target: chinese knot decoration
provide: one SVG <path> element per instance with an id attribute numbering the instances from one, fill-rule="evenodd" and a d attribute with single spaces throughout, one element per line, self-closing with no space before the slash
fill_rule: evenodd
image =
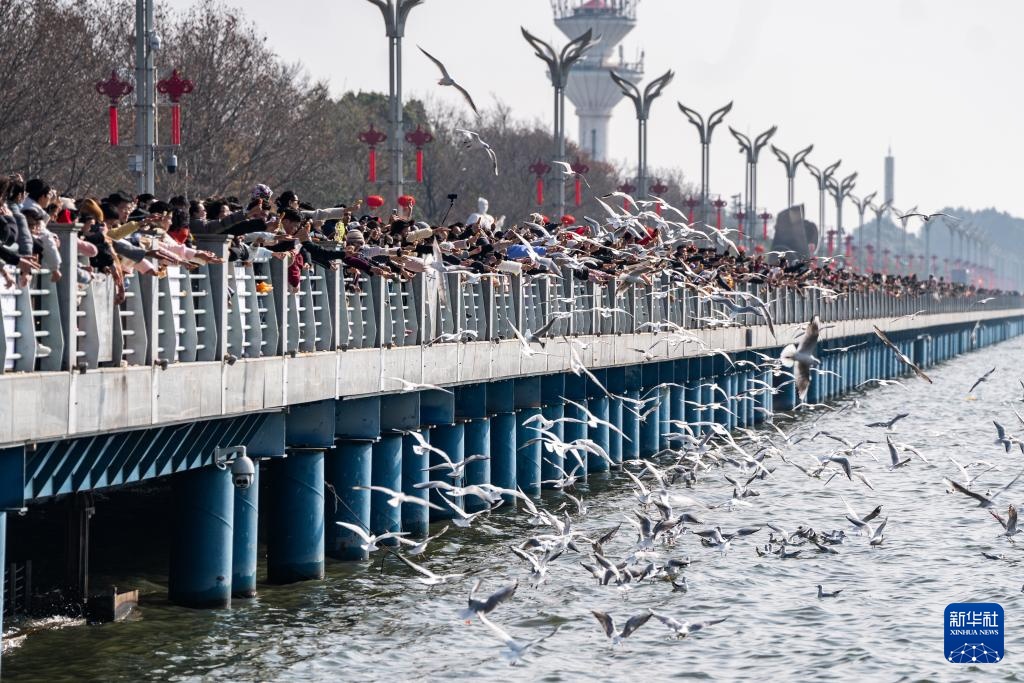
<path id="1" fill-rule="evenodd" d="M 183 95 L 191 93 L 194 88 L 192 81 L 180 77 L 176 68 L 168 78 L 158 81 L 156 91 L 167 96 L 171 103 L 171 145 L 180 145 L 181 134 L 180 99 Z"/>
<path id="2" fill-rule="evenodd" d="M 582 176 L 590 172 L 589 166 L 581 162 L 578 156 L 575 161 L 571 166 L 572 169 L 575 174 L 574 194 L 575 206 L 580 206 L 582 202 Z"/>
<path id="3" fill-rule="evenodd" d="M 536 176 L 536 201 L 538 206 L 544 205 L 544 197 L 543 193 L 545 176 L 551 171 L 551 166 L 542 160 L 538 160 L 527 169 Z"/>
<path id="4" fill-rule="evenodd" d="M 652 185 L 649 188 L 650 193 L 659 198 L 669 190 L 669 187 L 663 183 L 659 179 Z M 661 202 L 658 202 L 655 207 L 656 214 L 661 216 L 662 206 Z"/>
<path id="5" fill-rule="evenodd" d="M 688 207 L 688 222 L 692 224 L 694 221 L 694 208 L 701 204 L 701 200 L 696 197 L 690 196 L 685 199 L 683 203 Z"/>
<path id="6" fill-rule="evenodd" d="M 98 93 L 109 98 L 110 102 L 108 111 L 109 117 L 109 136 L 111 145 L 116 146 L 119 142 L 118 107 L 119 100 L 133 91 L 133 87 L 129 82 L 119 79 L 116 71 L 112 70 L 110 78 L 105 81 L 97 82 L 95 87 Z"/>
<path id="7" fill-rule="evenodd" d="M 405 140 L 415 146 L 416 154 L 416 183 L 422 183 L 424 175 L 423 170 L 423 161 L 424 159 L 422 147 L 426 144 L 431 143 L 434 139 L 431 133 L 423 131 L 418 124 L 416 129 L 410 132 L 405 134 Z"/>
<path id="8" fill-rule="evenodd" d="M 622 184 L 617 187 L 618 191 L 631 196 L 632 194 L 637 188 L 627 180 Z M 630 209 L 629 200 L 623 197 L 623 211 L 629 211 Z"/>
<path id="9" fill-rule="evenodd" d="M 380 131 L 377 131 L 371 123 L 369 130 L 358 133 L 358 139 L 369 147 L 368 166 L 368 182 L 376 182 L 377 171 L 376 162 L 376 147 L 387 139 L 387 135 Z"/>

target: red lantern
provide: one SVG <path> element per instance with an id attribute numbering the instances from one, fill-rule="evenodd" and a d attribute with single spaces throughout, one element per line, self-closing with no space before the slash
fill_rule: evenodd
<path id="1" fill-rule="evenodd" d="M 550 172 L 551 167 L 542 160 L 538 160 L 527 169 L 536 176 L 536 202 L 538 206 L 542 206 L 544 202 L 543 187 L 544 189 L 544 177 Z"/>
<path id="2" fill-rule="evenodd" d="M 693 197 L 689 197 L 683 202 L 688 208 L 688 222 L 692 224 L 694 221 L 694 208 L 701 204 L 700 199 Z"/>
<path id="3" fill-rule="evenodd" d="M 629 181 L 625 181 L 622 185 L 618 186 L 617 190 L 625 194 L 630 195 L 636 190 L 636 186 L 629 183 Z M 623 211 L 630 211 L 629 201 L 623 197 Z"/>
<path id="4" fill-rule="evenodd" d="M 652 185 L 649 188 L 650 193 L 655 196 L 660 198 L 663 195 L 669 190 L 668 186 L 662 183 L 659 179 Z M 656 214 L 660 216 L 662 209 L 660 202 L 655 205 Z"/>
<path id="5" fill-rule="evenodd" d="M 119 142 L 118 105 L 120 99 L 133 91 L 133 87 L 129 82 L 120 80 L 117 75 L 116 71 L 112 71 L 110 79 L 95 83 L 97 92 L 108 97 L 110 101 L 108 110 L 109 124 L 109 138 L 111 146 L 117 146 Z"/>
<path id="6" fill-rule="evenodd" d="M 380 131 L 376 131 L 372 123 L 368 131 L 359 132 L 358 139 L 369 146 L 368 169 L 368 182 L 376 182 L 377 171 L 376 166 L 376 146 L 387 139 L 387 135 Z"/>
<path id="7" fill-rule="evenodd" d="M 407 209 L 411 208 L 416 205 L 415 198 L 410 195 L 400 195 L 397 201 L 400 206 Z"/>
<path id="8" fill-rule="evenodd" d="M 738 242 L 744 240 L 744 227 L 747 216 L 746 212 L 740 211 L 734 216 L 737 220 Z"/>
<path id="9" fill-rule="evenodd" d="M 713 201 L 712 204 L 716 209 L 716 229 L 720 231 L 722 228 L 722 210 L 728 203 L 724 200 L 720 198 Z"/>
<path id="10" fill-rule="evenodd" d="M 883 262 L 883 274 L 888 275 L 889 267 L 889 259 L 891 251 L 887 248 L 883 250 L 883 255 L 884 257 Z"/>
<path id="11" fill-rule="evenodd" d="M 575 185 L 574 192 L 575 206 L 579 207 L 582 202 L 582 176 L 589 173 L 590 167 L 580 161 L 579 156 L 571 166 L 571 167 L 575 174 Z"/>
<path id="12" fill-rule="evenodd" d="M 423 183 L 423 152 L 422 147 L 426 144 L 433 142 L 433 135 L 425 130 L 424 132 L 418 124 L 416 130 L 406 133 L 405 137 L 406 141 L 415 146 L 416 154 L 416 183 Z"/>
<path id="13" fill-rule="evenodd" d="M 383 197 L 379 195 L 371 195 L 366 198 L 366 203 L 369 207 L 373 209 L 377 209 L 383 206 L 385 202 Z"/>
<path id="14" fill-rule="evenodd" d="M 874 273 L 874 246 L 869 244 L 865 248 L 867 252 L 867 273 Z"/>
<path id="15" fill-rule="evenodd" d="M 179 100 L 183 95 L 191 93 L 194 88 L 192 81 L 180 78 L 176 68 L 167 79 L 157 81 L 157 92 L 166 95 L 171 102 L 171 145 L 181 145 L 181 125 Z"/>
<path id="16" fill-rule="evenodd" d="M 763 221 L 763 241 L 766 242 L 768 241 L 768 221 L 774 216 L 766 210 L 757 216 Z"/>
<path id="17" fill-rule="evenodd" d="M 853 253 L 853 236 L 848 234 L 845 238 L 845 256 L 848 260 L 852 257 Z"/>

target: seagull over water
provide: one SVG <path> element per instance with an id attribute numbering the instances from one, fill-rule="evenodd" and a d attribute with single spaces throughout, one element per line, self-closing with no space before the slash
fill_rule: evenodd
<path id="1" fill-rule="evenodd" d="M 642 615 L 637 615 L 629 618 L 621 631 L 617 630 L 612 616 L 604 612 L 593 610 L 591 611 L 603 628 L 606 636 L 610 639 L 613 646 L 619 644 L 647 622 L 652 617 L 652 611 Z"/>

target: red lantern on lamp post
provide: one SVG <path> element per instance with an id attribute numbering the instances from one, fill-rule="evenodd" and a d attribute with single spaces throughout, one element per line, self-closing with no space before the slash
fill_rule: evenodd
<path id="1" fill-rule="evenodd" d="M 590 172 L 589 166 L 585 164 L 577 157 L 571 167 L 575 175 L 574 196 L 575 206 L 579 207 L 582 202 L 582 176 Z"/>
<path id="2" fill-rule="evenodd" d="M 889 273 L 889 259 L 891 252 L 888 248 L 883 249 L 883 274 L 888 275 Z"/>
<path id="3" fill-rule="evenodd" d="M 544 202 L 544 179 L 551 170 L 551 166 L 540 159 L 529 167 L 529 171 L 536 176 L 536 202 L 538 206 L 543 206 Z"/>
<path id="4" fill-rule="evenodd" d="M 869 274 L 874 272 L 874 252 L 875 248 L 873 244 L 869 244 L 865 246 L 867 256 L 866 257 L 866 267 Z"/>
<path id="5" fill-rule="evenodd" d="M 381 131 L 377 131 L 371 122 L 369 129 L 358 134 L 358 140 L 369 146 L 368 161 L 368 182 L 376 182 L 377 178 L 376 151 L 376 146 L 388 139 L 387 135 Z"/>
<path id="6" fill-rule="evenodd" d="M 658 179 L 654 184 L 649 187 L 649 192 L 656 197 L 661 198 L 670 188 Z M 660 216 L 662 212 L 661 207 L 661 202 L 658 202 L 655 206 L 656 214 Z"/>
<path id="7" fill-rule="evenodd" d="M 632 194 L 637 188 L 627 180 L 617 187 L 618 191 L 631 196 Z M 630 211 L 629 200 L 623 197 L 623 211 Z"/>
<path id="8" fill-rule="evenodd" d="M 763 233 L 762 236 L 763 241 L 766 242 L 768 241 L 768 221 L 772 219 L 773 215 L 766 210 L 757 216 L 762 220 Z"/>
<path id="9" fill-rule="evenodd" d="M 721 230 L 722 228 L 722 212 L 723 208 L 727 206 L 727 201 L 720 197 L 712 202 L 712 206 L 716 207 L 716 229 Z"/>
<path id="10" fill-rule="evenodd" d="M 687 206 L 688 210 L 688 222 L 692 224 L 694 220 L 694 209 L 701 204 L 701 200 L 698 198 L 690 196 L 685 199 L 683 203 Z"/>
<path id="11" fill-rule="evenodd" d="M 158 81 L 156 91 L 167 96 L 171 103 L 171 145 L 181 145 L 181 136 L 180 99 L 183 95 L 191 93 L 194 88 L 193 82 L 180 77 L 178 72 L 175 68 L 168 78 Z"/>
<path id="12" fill-rule="evenodd" d="M 427 131 L 423 131 L 418 124 L 416 129 L 405 134 L 405 140 L 415 146 L 416 156 L 416 183 L 423 183 L 423 146 L 432 142 L 433 138 L 432 134 Z"/>
<path id="13" fill-rule="evenodd" d="M 737 222 L 737 231 L 738 235 L 737 244 L 741 244 L 744 240 L 744 227 L 747 216 L 746 212 L 742 210 L 733 215 Z"/>
<path id="14" fill-rule="evenodd" d="M 853 253 L 853 236 L 848 234 L 845 238 L 845 257 L 848 261 L 852 259 Z"/>
<path id="15" fill-rule="evenodd" d="M 827 257 L 832 258 L 834 254 L 834 238 L 836 234 L 836 229 L 831 229 L 827 231 Z"/>
<path id="16" fill-rule="evenodd" d="M 110 102 L 108 110 L 109 122 L 109 135 L 110 145 L 115 146 L 119 145 L 118 104 L 120 99 L 133 91 L 133 86 L 127 81 L 121 80 L 118 76 L 116 70 L 112 70 L 110 78 L 105 81 L 97 82 L 95 86 L 98 93 L 109 98 Z"/>

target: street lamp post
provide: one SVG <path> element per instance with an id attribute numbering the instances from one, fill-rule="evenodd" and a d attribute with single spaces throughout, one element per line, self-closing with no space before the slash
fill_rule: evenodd
<path id="1" fill-rule="evenodd" d="M 816 180 L 819 192 L 819 215 L 818 238 L 818 245 L 819 247 L 825 232 L 825 197 L 828 186 L 828 182 L 842 161 L 840 160 L 821 170 L 808 162 L 804 158 L 803 162 L 805 166 Z"/>
<path id="2" fill-rule="evenodd" d="M 155 28 L 155 0 L 136 0 L 135 66 L 136 78 L 136 118 L 135 137 L 136 157 L 133 169 L 137 174 L 137 188 L 139 193 L 155 194 L 156 142 L 156 103 L 155 52 L 160 48 L 160 40 Z"/>
<path id="3" fill-rule="evenodd" d="M 855 185 L 855 181 L 858 174 L 854 172 L 838 182 L 834 177 L 830 178 L 827 183 L 828 189 L 836 204 L 836 229 L 841 242 L 844 238 L 844 233 L 842 221 L 842 208 L 845 200 L 849 195 Z"/>
<path id="4" fill-rule="evenodd" d="M 786 170 L 787 182 L 787 206 L 792 207 L 795 201 L 794 182 L 796 173 L 799 167 L 806 157 L 813 149 L 813 144 L 812 144 L 790 156 L 785 152 L 772 144 L 771 149 L 778 159 L 784 166 Z"/>
<path id="5" fill-rule="evenodd" d="M 392 192 L 391 201 L 396 200 L 403 192 L 403 139 L 402 68 L 402 41 L 405 25 L 408 15 L 414 7 L 422 4 L 425 0 L 367 0 L 379 8 L 382 14 L 389 43 L 389 96 L 390 154 L 389 183 Z"/>
<path id="6" fill-rule="evenodd" d="M 739 144 L 741 152 L 745 154 L 746 162 L 745 216 L 747 227 L 744 232 L 752 239 L 754 227 L 753 221 L 756 217 L 757 183 L 757 165 L 760 152 L 777 130 L 777 126 L 773 126 L 755 137 L 753 141 L 747 136 L 737 131 L 730 126 L 729 131 Z"/>
<path id="7" fill-rule="evenodd" d="M 568 43 L 557 53 L 551 45 L 541 40 L 521 27 L 522 34 L 528 43 L 534 48 L 536 56 L 547 64 L 554 92 L 554 120 L 555 160 L 565 162 L 565 89 L 572 66 L 583 57 L 585 52 L 600 41 L 600 36 L 595 37 L 590 29 Z M 559 181 L 557 213 L 562 216 L 565 212 L 565 191 L 564 177 Z"/>
<path id="8" fill-rule="evenodd" d="M 697 128 L 702 149 L 701 166 L 701 189 L 702 213 L 706 213 L 705 209 L 709 200 L 710 160 L 709 148 L 714 129 L 723 121 L 726 114 L 732 109 L 733 101 L 729 103 L 714 111 L 706 120 L 696 111 L 685 106 L 680 102 L 676 102 L 679 108 L 693 125 Z"/>
<path id="9" fill-rule="evenodd" d="M 881 225 L 882 218 L 891 208 L 891 200 L 887 200 L 879 205 L 871 204 L 870 207 L 875 216 L 876 227 L 875 248 L 876 252 L 881 253 L 882 248 Z"/>
<path id="10" fill-rule="evenodd" d="M 877 192 L 873 192 L 860 199 L 851 193 L 849 197 L 856 207 L 858 211 L 859 222 L 858 227 L 858 246 L 861 256 L 861 261 L 863 260 L 864 248 L 866 241 L 864 233 L 864 218 L 865 214 Z M 861 264 L 863 268 L 863 261 Z"/>
<path id="11" fill-rule="evenodd" d="M 618 85 L 620 89 L 634 104 L 638 127 L 638 151 L 637 174 L 637 186 L 644 189 L 647 184 L 647 123 L 652 102 L 659 96 L 674 77 L 673 71 L 669 70 L 659 77 L 650 82 L 641 93 L 636 85 L 619 75 L 613 70 L 609 70 L 609 74 L 612 80 Z"/>

